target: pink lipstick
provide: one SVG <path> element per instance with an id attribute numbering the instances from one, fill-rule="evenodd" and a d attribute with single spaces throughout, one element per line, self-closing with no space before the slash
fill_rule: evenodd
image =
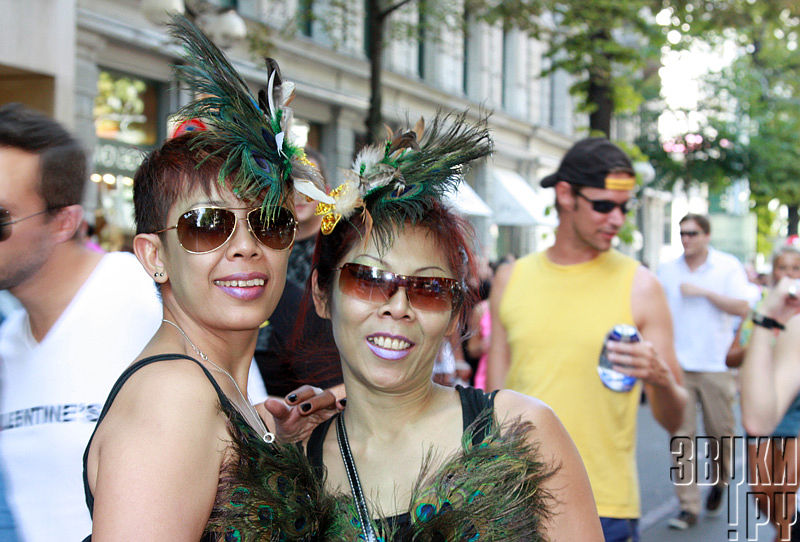
<path id="1" fill-rule="evenodd" d="M 245 300 L 253 300 L 258 298 L 264 294 L 268 280 L 267 276 L 262 273 L 237 273 L 213 280 L 214 285 L 218 287 L 227 294 L 238 299 Z"/>

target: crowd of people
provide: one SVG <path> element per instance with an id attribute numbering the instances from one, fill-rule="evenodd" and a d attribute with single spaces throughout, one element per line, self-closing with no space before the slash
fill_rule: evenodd
<path id="1" fill-rule="evenodd" d="M 743 425 L 752 439 L 750 470 L 797 471 L 797 436 L 800 429 L 800 318 L 800 251 L 785 246 L 774 257 L 771 290 L 755 287 L 736 258 L 712 248 L 708 217 L 689 213 L 679 223 L 683 255 L 653 272 L 612 246 L 636 200 L 636 176 L 628 155 L 604 137 L 577 141 L 541 186 L 554 189 L 559 225 L 552 247 L 492 264 L 479 256 L 470 224 L 444 203 L 470 163 L 490 156 L 493 144 L 485 119 L 442 112 L 359 152 L 344 183 L 331 188 L 320 153 L 291 143 L 287 90 L 275 61 L 268 61 L 269 86 L 255 98 L 221 52 L 186 19 L 175 18 L 171 29 L 186 49 L 182 74 L 187 85 L 203 93 L 178 113 L 184 118 L 202 117 L 208 129 L 172 137 L 145 157 L 134 178 L 135 235 L 132 253 L 105 253 L 88 244 L 82 202 L 87 156 L 75 138 L 53 120 L 16 104 L 0 107 L 0 368 L 0 538 L 10 541 L 90 540 L 466 540 L 639 541 L 641 508 L 635 451 L 637 411 L 643 394 L 657 423 L 685 447 L 697 433 L 698 405 L 715 449 L 705 515 L 720 512 L 731 471 L 725 437 L 735 435 L 734 403 L 740 389 Z M 684 531 L 697 523 L 704 508 L 696 478 L 673 479 L 681 509 L 668 525 Z M 774 485 L 762 488 L 759 504 L 776 525 L 778 539 L 793 539 L 794 500 L 780 500 Z M 769 462 L 770 447 L 779 449 L 783 464 Z M 671 457 L 696 453 L 675 447 Z"/>

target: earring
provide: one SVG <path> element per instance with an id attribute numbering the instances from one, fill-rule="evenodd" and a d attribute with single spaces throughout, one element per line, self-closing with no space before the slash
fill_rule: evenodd
<path id="1" fill-rule="evenodd" d="M 155 274 L 154 272 L 154 277 L 159 278 L 166 276 L 164 272 L 156 272 Z"/>

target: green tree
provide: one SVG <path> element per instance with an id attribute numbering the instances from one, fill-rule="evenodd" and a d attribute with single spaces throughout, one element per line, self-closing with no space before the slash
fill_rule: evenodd
<path id="1" fill-rule="evenodd" d="M 797 51 L 800 28 L 799 5 L 779 0 L 774 2 L 728 2 L 726 11 L 717 10 L 717 19 L 696 24 L 694 28 L 703 28 L 707 39 L 717 42 L 727 41 L 738 46 L 739 54 L 730 66 L 708 76 L 706 80 L 706 96 L 699 108 L 708 121 L 694 134 L 685 134 L 672 141 L 662 142 L 655 137 L 643 137 L 640 144 L 652 158 L 660 177 L 668 187 L 679 179 L 685 182 L 706 182 L 713 191 L 723 189 L 731 180 L 747 178 L 750 183 L 752 202 L 759 220 L 759 251 L 767 252 L 774 213 L 766 211 L 767 203 L 775 197 L 789 207 L 789 234 L 797 232 L 797 210 L 800 203 L 800 152 L 796 136 L 800 127 L 800 66 Z"/>
<path id="2" fill-rule="evenodd" d="M 490 0 L 465 0 L 464 4 L 426 0 L 366 0 L 366 50 L 370 65 L 370 104 L 366 122 L 368 137 L 373 140 L 382 134 L 382 86 L 383 53 L 388 42 L 395 39 L 435 40 L 440 30 L 461 28 L 468 33 L 469 23 L 501 24 L 506 29 L 517 28 L 550 45 L 547 54 L 551 64 L 540 76 L 563 70 L 573 76 L 575 82 L 570 91 L 579 98 L 580 110 L 589 114 L 591 131 L 608 135 L 614 114 L 635 111 L 642 100 L 639 84 L 642 80 L 642 69 L 653 65 L 665 40 L 666 30 L 655 23 L 652 8 L 659 9 L 659 3 L 652 0 L 632 0 L 625 2 L 598 0 L 588 5 L 580 0 L 513 0 L 502 2 Z M 327 28 L 340 28 L 352 23 L 353 4 L 348 0 L 332 0 L 329 4 L 330 16 L 323 18 Z M 414 6 L 418 16 L 413 24 L 396 16 L 406 6 Z M 306 6 L 310 13 L 311 5 L 309 1 Z M 302 19 L 310 20 L 307 13 Z"/>
<path id="3" fill-rule="evenodd" d="M 550 46 L 546 56 L 552 61 L 543 75 L 562 70 L 570 74 L 575 82 L 570 90 L 578 99 L 581 111 L 588 113 L 590 130 L 595 133 L 610 134 L 612 120 L 617 113 L 634 113 L 642 102 L 643 85 L 654 72 L 650 69 L 660 56 L 660 49 L 666 42 L 666 29 L 656 24 L 655 15 L 660 9 L 659 1 L 631 0 L 625 2 L 602 0 L 587 3 L 581 0 L 525 0 L 500 3 L 490 7 L 481 14 L 487 20 L 501 20 L 504 24 L 519 27 Z M 529 5 L 527 12 L 520 16 L 520 5 Z M 547 14 L 547 16 L 530 17 L 531 13 Z"/>

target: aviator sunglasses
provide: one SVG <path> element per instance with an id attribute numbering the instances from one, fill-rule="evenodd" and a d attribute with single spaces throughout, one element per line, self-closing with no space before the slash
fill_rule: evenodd
<path id="1" fill-rule="evenodd" d="M 211 252 L 226 244 L 232 236 L 239 220 L 233 210 L 245 210 L 249 208 L 229 208 L 208 206 L 191 209 L 185 212 L 180 216 L 176 225 L 154 232 L 159 234 L 176 228 L 179 244 L 188 252 L 194 254 L 202 254 Z M 295 239 L 296 221 L 292 211 L 283 207 L 272 210 L 252 209 L 245 215 L 250 233 L 263 245 L 274 250 L 284 250 L 290 247 Z"/>
<path id="2" fill-rule="evenodd" d="M 409 276 L 399 275 L 379 268 L 353 263 L 347 263 L 340 267 L 339 288 L 345 294 L 366 301 L 387 301 L 402 287 L 406 289 L 406 294 L 411 306 L 416 309 L 428 311 L 444 311 L 451 310 L 461 300 L 461 290 L 457 280 L 443 277 Z"/>
<path id="3" fill-rule="evenodd" d="M 0 207 L 0 242 L 7 240 L 11 236 L 12 230 L 11 226 L 14 224 L 45 213 L 53 209 L 48 208 L 24 217 L 13 220 L 11 220 L 11 214 L 7 209 Z"/>
<path id="4" fill-rule="evenodd" d="M 638 207 L 638 200 L 635 198 L 631 198 L 621 203 L 610 200 L 595 200 L 587 197 L 578 190 L 574 193 L 587 201 L 591 204 L 593 211 L 603 214 L 609 214 L 618 206 L 623 214 L 626 214 L 630 211 Z"/>

